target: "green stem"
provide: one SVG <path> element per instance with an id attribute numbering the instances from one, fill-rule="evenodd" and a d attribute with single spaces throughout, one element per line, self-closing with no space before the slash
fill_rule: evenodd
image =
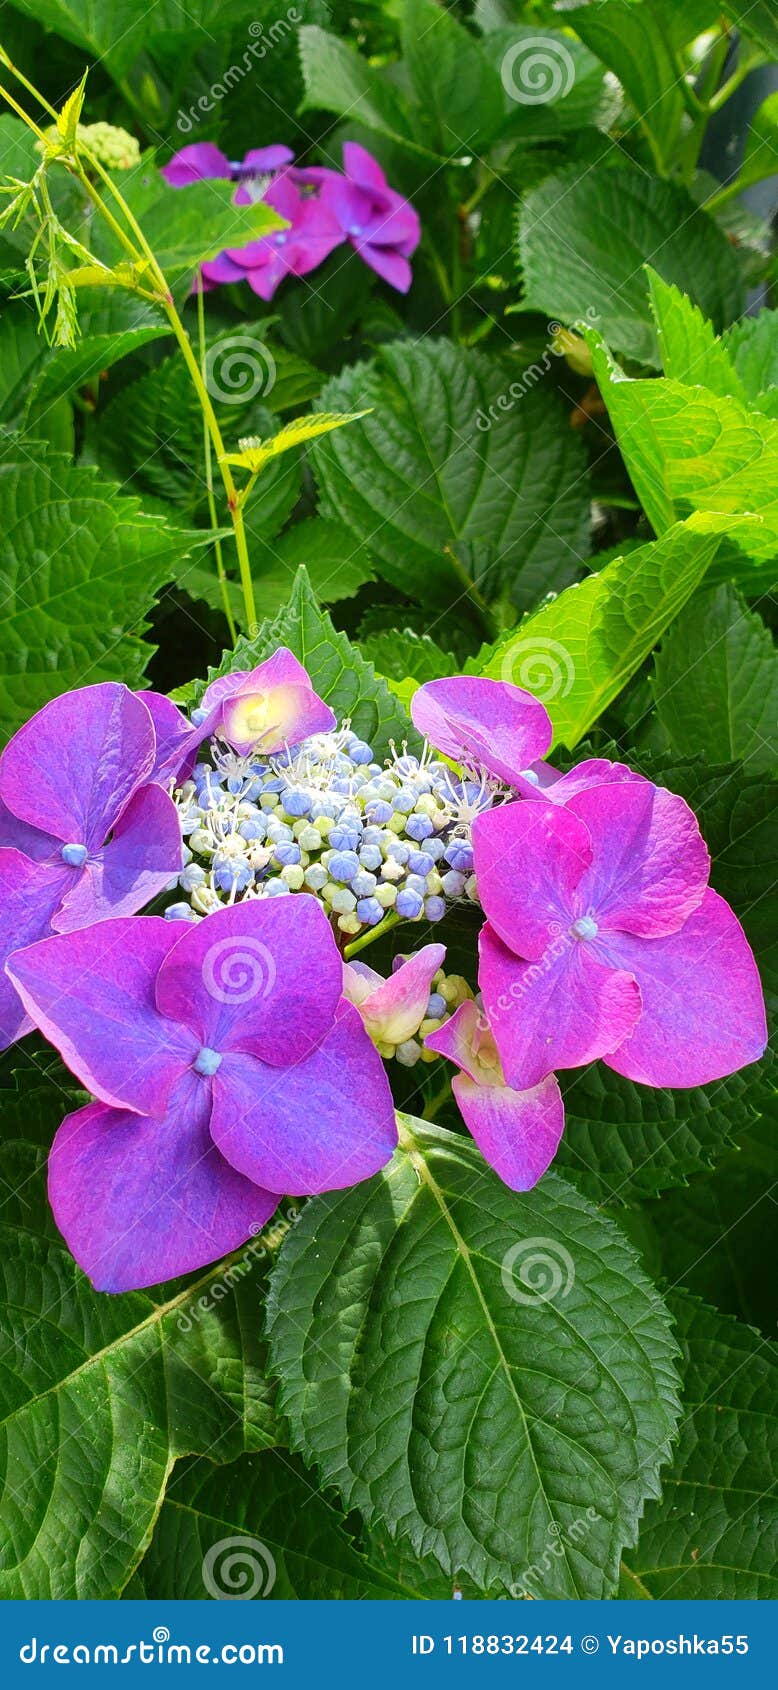
<path id="1" fill-rule="evenodd" d="M 452 1091 L 450 1079 L 446 1078 L 442 1084 L 425 1105 L 422 1114 L 422 1119 L 434 1121 L 436 1115 L 442 1104 L 446 1102 L 451 1095 Z"/>
<path id="2" fill-rule="evenodd" d="M 237 632 L 230 604 L 228 579 L 224 565 L 213 487 L 211 438 L 206 421 L 203 416 L 203 438 L 207 497 L 211 526 L 214 533 L 214 547 L 217 571 L 225 614 L 233 646 L 236 642 Z M 198 337 L 201 374 L 204 370 L 206 345 L 205 334 L 204 291 L 200 280 L 197 290 Z"/>
<path id="3" fill-rule="evenodd" d="M 403 918 L 391 910 L 388 915 L 377 925 L 367 930 L 344 949 L 344 957 L 347 962 L 355 955 L 396 926 Z"/>

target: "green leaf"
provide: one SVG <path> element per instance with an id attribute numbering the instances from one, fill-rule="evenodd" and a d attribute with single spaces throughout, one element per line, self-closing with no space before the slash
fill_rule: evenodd
<path id="1" fill-rule="evenodd" d="M 223 1461 L 276 1442 L 277 1428 L 254 1317 L 268 1257 L 262 1234 L 235 1257 L 212 1267 L 188 1284 L 115 1296 L 95 1292 L 70 1256 L 51 1221 L 45 1194 L 45 1153 L 58 1120 L 76 1100 L 52 1085 L 44 1092 L 35 1076 L 0 1094 L 0 1131 L 9 1138 L 3 1177 L 14 1176 L 14 1192 L 0 1228 L 0 1343 L 4 1359 L 0 1396 L 3 1431 L 4 1542 L 0 1598 L 108 1599 L 119 1594 L 147 1545 L 175 1456 L 197 1450 Z"/>
<path id="2" fill-rule="evenodd" d="M 709 1170 L 754 1125 L 766 1085 L 759 1068 L 749 1069 L 708 1086 L 675 1091 L 636 1085 L 598 1064 L 568 1078 L 563 1088 L 565 1100 L 565 1131 L 554 1165 L 575 1180 L 576 1185 L 594 1201 L 628 1205 L 687 1182 L 693 1175 Z"/>
<path id="3" fill-rule="evenodd" d="M 477 672 L 524 687 L 542 699 L 552 718 L 555 742 L 573 748 L 627 683 L 700 582 L 716 552 L 726 521 L 701 515 L 679 524 L 658 541 L 641 546 L 608 563 L 599 574 L 592 574 L 529 617 L 476 661 Z"/>
<path id="4" fill-rule="evenodd" d="M 459 673 L 459 664 L 452 654 L 443 650 L 426 634 L 419 634 L 408 627 L 390 633 L 374 634 L 360 640 L 360 648 L 380 673 L 399 682 L 411 676 L 418 685 L 430 680 Z"/>
<path id="5" fill-rule="evenodd" d="M 413 139 L 411 118 L 406 105 L 390 83 L 381 77 L 356 50 L 315 24 L 300 27 L 298 35 L 305 96 L 300 110 L 323 110 L 359 123 L 367 129 L 428 160 L 439 156 Z"/>
<path id="6" fill-rule="evenodd" d="M 36 417 L 56 399 L 90 382 L 99 380 L 101 373 L 144 344 L 171 332 L 160 312 L 146 302 L 123 293 L 109 294 L 96 289 L 83 291 L 79 299 L 79 341 L 73 349 L 50 347 L 38 329 L 35 316 L 25 303 L 14 301 L 5 306 L 0 323 L 0 417 L 5 424 L 13 424 L 34 410 Z"/>
<path id="7" fill-rule="evenodd" d="M 619 87 L 582 43 L 561 30 L 512 26 L 491 31 L 484 40 L 484 49 L 501 76 L 509 110 L 499 138 L 526 141 L 561 139 L 591 126 L 607 132 L 620 114 L 623 101 Z M 527 160 L 521 157 L 521 176 L 526 188 Z"/>
<path id="8" fill-rule="evenodd" d="M 571 20 L 576 32 L 591 50 L 619 79 L 626 91 L 648 137 L 655 164 L 661 169 L 673 160 L 685 107 L 678 81 L 678 73 L 664 30 L 660 27 L 654 6 L 639 0 L 596 0 L 588 5 L 576 7 Z"/>
<path id="9" fill-rule="evenodd" d="M 166 35 L 186 37 L 192 30 L 209 36 L 215 33 L 217 24 L 223 31 L 229 24 L 253 17 L 255 8 L 249 0 L 152 0 L 139 14 L 137 0 L 13 0 L 17 9 L 43 26 L 83 49 L 96 59 L 104 62 L 111 76 L 118 79 L 124 76 L 152 39 Z"/>
<path id="10" fill-rule="evenodd" d="M 723 585 L 711 592 L 698 594 L 666 634 L 655 658 L 653 688 L 658 718 L 666 730 L 673 753 L 681 756 L 706 755 L 713 761 L 721 757 L 741 759 L 750 774 L 775 768 L 778 763 L 778 659 L 771 635 L 758 614 L 751 611 L 733 588 Z"/>
<path id="11" fill-rule="evenodd" d="M 403 0 L 401 36 L 403 55 L 421 124 L 421 132 L 433 150 L 443 155 L 463 154 L 486 147 L 502 124 L 504 108 L 501 80 L 478 42 L 454 17 L 430 0 Z"/>
<path id="12" fill-rule="evenodd" d="M 162 1600 L 244 1598 L 343 1600 L 396 1599 L 414 1595 L 413 1591 L 373 1566 L 357 1548 L 342 1516 L 318 1493 L 300 1462 L 283 1451 L 269 1450 L 217 1468 L 209 1460 L 185 1460 L 174 1469 L 149 1550 L 127 1595 Z"/>
<path id="13" fill-rule="evenodd" d="M 748 592 L 756 593 L 776 580 L 775 554 L 778 547 L 778 423 L 734 399 L 670 380 L 626 380 L 592 335 L 595 373 L 632 481 L 654 529 L 659 535 L 692 512 L 745 517 L 721 546 L 712 579 L 732 577 Z"/>
<path id="14" fill-rule="evenodd" d="M 602 1597 L 610 1591 L 622 1545 L 633 1538 L 644 1498 L 658 1492 L 657 1473 L 667 1450 L 675 1413 L 674 1349 L 664 1308 L 616 1228 L 555 1174 L 524 1196 L 508 1191 L 467 1141 L 423 1122 L 405 1123 L 402 1147 L 386 1170 L 359 1188 L 314 1199 L 287 1238 L 272 1276 L 267 1315 L 272 1357 L 296 1446 L 370 1523 L 381 1519 L 419 1554 L 433 1552 L 448 1573 L 466 1572 L 483 1588 L 497 1582 L 547 1597 Z M 564 1547 L 558 1558 L 548 1553 L 551 1541 Z"/>
<path id="15" fill-rule="evenodd" d="M 337 515 L 373 553 L 380 573 L 396 587 L 440 612 L 467 597 L 494 599 L 504 589 L 521 608 L 573 578 L 589 545 L 589 500 L 584 452 L 556 395 L 541 385 L 527 385 L 527 371 L 513 381 L 510 367 L 445 340 L 405 341 L 386 346 L 372 363 L 352 366 L 328 382 L 320 401 L 329 410 L 373 409 L 361 426 L 312 447 L 312 460 L 323 498 L 323 515 Z"/>
<path id="16" fill-rule="evenodd" d="M 272 621 L 264 623 L 255 639 L 239 638 L 233 651 L 226 653 L 219 669 L 209 671 L 208 682 L 220 675 L 259 664 L 280 645 L 287 646 L 308 670 L 315 691 L 329 703 L 339 719 L 349 718 L 354 730 L 372 746 L 378 761 L 389 755 L 391 740 L 417 742 L 407 715 L 386 684 L 343 633 L 335 629 L 329 616 L 319 607 L 304 567 L 300 566 L 288 604 Z"/>
<path id="17" fill-rule="evenodd" d="M 656 325 L 663 371 L 666 376 L 689 385 L 700 385 L 721 396 L 732 395 L 745 402 L 746 392 L 722 337 L 717 337 L 713 326 L 692 301 L 677 288 L 664 282 L 656 272 L 647 267 L 651 308 Z"/>
<path id="18" fill-rule="evenodd" d="M 778 311 L 764 310 L 754 317 L 746 317 L 729 328 L 723 337 L 723 344 L 736 369 L 750 403 L 772 417 L 778 417 Z"/>
<path id="19" fill-rule="evenodd" d="M 374 570 L 368 553 L 355 542 L 352 534 L 342 524 L 313 516 L 295 524 L 271 540 L 253 539 L 250 551 L 257 613 L 264 619 L 274 616 L 285 607 L 293 590 L 299 565 L 304 564 L 314 594 L 321 603 L 334 603 L 354 596 L 360 587 L 374 578 Z M 214 567 L 195 564 L 187 567 L 184 584 L 193 597 L 202 599 L 214 609 L 223 609 L 223 599 Z M 233 613 L 239 625 L 244 617 L 242 594 L 237 582 L 228 583 Z"/>
<path id="20" fill-rule="evenodd" d="M 753 115 L 747 134 L 741 165 L 737 177 L 738 191 L 775 174 L 778 151 L 778 91 L 767 97 Z M 778 45 L 778 29 L 775 39 Z"/>
<path id="21" fill-rule="evenodd" d="M 724 234 L 680 186 L 648 177 L 643 170 L 597 166 L 582 175 L 577 168 L 546 179 L 525 197 L 519 223 L 519 253 L 524 282 L 524 305 L 569 324 L 584 319 L 595 322 L 611 347 L 642 363 L 655 365 L 659 363 L 657 341 L 650 315 L 645 265 L 648 259 L 663 279 L 685 291 L 720 331 L 741 312 L 741 290 L 737 259 Z"/>
<path id="22" fill-rule="evenodd" d="M 739 1316 L 771 1336 L 775 1329 L 775 1296 L 769 1268 L 773 1256 L 775 1203 L 778 1196 L 778 1152 L 776 1148 L 777 1101 L 774 1094 L 762 1098 L 762 1117 L 738 1134 L 739 1147 L 723 1155 L 714 1171 L 692 1181 L 686 1189 L 664 1192 L 661 1202 L 651 1201 L 626 1216 L 623 1223 L 642 1253 L 649 1274 L 707 1299 L 723 1312 Z"/>
<path id="23" fill-rule="evenodd" d="M 269 462 L 281 454 L 360 419 L 367 413 L 360 411 L 348 414 L 313 413 L 294 419 L 288 423 L 276 434 L 266 439 L 256 438 L 241 438 L 238 451 L 226 453 L 223 461 L 231 465 L 244 468 L 253 474 L 261 472 Z"/>
<path id="24" fill-rule="evenodd" d="M 178 572 L 197 537 L 141 512 L 138 500 L 123 496 L 115 485 L 99 479 L 93 469 L 75 468 L 67 459 L 27 440 L 21 447 L 12 438 L 0 443 L 0 596 L 5 606 L 4 640 L 0 662 L 0 733 L 10 734 L 49 699 L 70 688 L 113 678 L 138 686 L 152 650 L 140 637 L 158 589 Z"/>
<path id="25" fill-rule="evenodd" d="M 687 1296 L 676 1295 L 670 1300 L 683 1350 L 683 1411 L 678 1449 L 663 1482 L 663 1499 L 649 1503 L 636 1550 L 627 1553 L 620 1595 L 626 1599 L 645 1596 L 661 1600 L 735 1600 L 774 1599 L 778 1594 L 774 1549 L 778 1521 L 775 1490 L 778 1431 L 775 1408 L 778 1383 L 778 1352 L 773 1344 L 762 1343 L 750 1329 Z"/>

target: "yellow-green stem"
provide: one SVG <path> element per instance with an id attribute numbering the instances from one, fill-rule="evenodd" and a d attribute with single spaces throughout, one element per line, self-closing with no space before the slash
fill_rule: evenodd
<path id="1" fill-rule="evenodd" d="M 218 535 L 218 521 L 214 496 L 213 481 L 211 439 L 205 417 L 203 420 L 203 436 L 207 497 L 211 524 L 214 534 L 214 547 L 217 570 L 225 615 L 233 645 L 236 639 L 236 628 L 229 600 L 229 587 L 223 560 L 221 541 Z M 204 373 L 205 343 L 204 291 L 200 280 L 197 290 L 198 336 L 201 373 Z"/>

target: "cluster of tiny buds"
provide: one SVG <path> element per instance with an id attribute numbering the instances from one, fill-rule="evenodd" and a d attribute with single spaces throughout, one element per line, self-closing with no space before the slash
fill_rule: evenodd
<path id="1" fill-rule="evenodd" d="M 477 900 L 470 829 L 473 817 L 505 794 L 494 780 L 462 777 L 427 749 L 420 758 L 397 750 L 383 767 L 370 748 L 345 722 L 339 729 L 312 738 L 267 762 L 239 756 L 216 740 L 211 741 L 208 760 L 197 763 L 192 776 L 175 795 L 183 832 L 185 865 L 178 884 L 190 901 L 171 904 L 165 912 L 169 919 L 196 919 L 241 899 L 310 891 L 318 898 L 347 942 L 382 922 L 391 913 L 411 921 L 439 922 L 452 900 Z"/>

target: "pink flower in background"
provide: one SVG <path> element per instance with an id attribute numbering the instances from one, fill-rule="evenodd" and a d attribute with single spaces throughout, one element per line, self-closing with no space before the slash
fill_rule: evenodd
<path id="1" fill-rule="evenodd" d="M 412 275 L 409 260 L 419 244 L 422 231 L 417 213 L 405 198 L 390 187 L 378 163 L 367 150 L 354 142 L 345 142 L 343 149 L 344 174 L 334 171 L 322 172 L 321 198 L 335 218 L 344 236 L 372 269 L 399 292 L 406 293 L 411 285 Z"/>
<path id="2" fill-rule="evenodd" d="M 556 1153 L 564 1126 L 564 1108 L 557 1081 L 552 1074 L 530 1089 L 519 1091 L 507 1085 L 494 1039 L 483 1014 L 474 1001 L 463 1002 L 452 1017 L 424 1040 L 427 1047 L 448 1058 L 462 1071 L 452 1080 L 452 1091 L 470 1133 L 487 1161 L 511 1189 L 522 1191 L 531 1189 L 547 1169 Z"/>
<path id="3" fill-rule="evenodd" d="M 170 187 L 183 188 L 205 179 L 230 179 L 238 183 L 234 203 L 248 204 L 258 191 L 251 178 L 273 177 L 261 196 L 289 225 L 240 248 L 229 248 L 201 266 L 204 287 L 244 281 L 267 302 L 287 275 L 303 276 L 320 265 L 335 248 L 347 240 L 375 272 L 400 292 L 407 292 L 412 279 L 409 260 L 419 243 L 421 231 L 417 213 L 405 198 L 390 187 L 377 161 L 360 145 L 348 141 L 343 148 L 345 173 L 323 166 L 292 168 L 293 152 L 279 143 L 249 151 L 240 165 L 232 162 L 210 141 L 185 146 L 161 170 Z"/>
<path id="4" fill-rule="evenodd" d="M 654 1086 L 691 1087 L 720 1078 L 758 1059 L 767 1041 L 760 975 L 741 927 L 727 903 L 708 887 L 709 857 L 694 815 L 681 798 L 642 780 L 589 787 L 562 805 L 516 802 L 480 814 L 473 823 L 473 844 L 480 901 L 488 919 L 480 938 L 480 983 L 486 1010 L 509 1084 L 531 1088 L 555 1070 L 577 1067 L 599 1058 L 627 1078 Z"/>
<path id="5" fill-rule="evenodd" d="M 338 222 L 316 194 L 304 197 L 287 173 L 281 173 L 269 186 L 264 196 L 265 202 L 288 222 L 289 228 L 277 230 L 240 248 L 230 248 L 202 266 L 202 273 L 208 282 L 225 283 L 245 280 L 256 294 L 268 302 L 287 275 L 304 275 L 322 263 L 343 239 Z"/>

